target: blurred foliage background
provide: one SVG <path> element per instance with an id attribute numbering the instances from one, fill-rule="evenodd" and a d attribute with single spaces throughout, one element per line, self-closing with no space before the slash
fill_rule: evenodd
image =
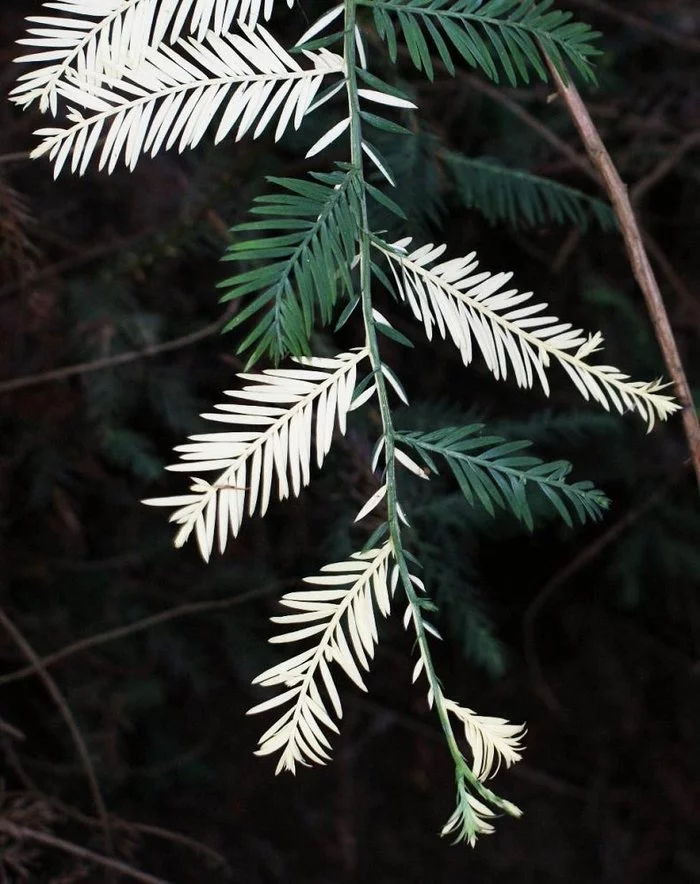
<path id="1" fill-rule="evenodd" d="M 529 722 L 526 760 L 500 779 L 500 790 L 526 810 L 522 821 L 505 821 L 473 851 L 450 846 L 435 835 L 452 809 L 451 763 L 424 701 L 410 686 L 410 643 L 394 620 L 386 626 L 366 696 L 346 690 L 347 715 L 330 767 L 275 780 L 270 760 L 252 758 L 260 724 L 243 713 L 256 699 L 249 679 L 274 660 L 268 619 L 283 588 L 354 547 L 350 518 L 377 484 L 367 465 L 377 416 L 356 421 L 305 495 L 248 524 L 236 546 L 205 568 L 192 548 L 175 553 L 163 515 L 138 503 L 174 487 L 162 466 L 240 367 L 235 337 L 218 334 L 225 314 L 214 287 L 228 272 L 218 261 L 268 175 L 298 175 L 321 168 L 302 158 L 323 118 L 281 143 L 243 141 L 140 161 L 136 171 L 52 179 L 49 166 L 26 158 L 39 118 L 0 106 L 0 820 L 45 836 L 43 842 L 0 833 L 0 880 L 69 883 L 104 880 L 106 871 L 45 841 L 56 838 L 104 854 L 105 838 L 96 784 L 109 816 L 115 857 L 168 882 L 452 882 L 691 882 L 700 879 L 700 510 L 678 419 L 646 436 L 640 422 L 586 409 L 563 377 L 549 398 L 495 382 L 478 362 L 466 372 L 456 352 L 440 342 L 389 354 L 427 426 L 466 414 L 511 439 L 531 438 L 539 455 L 567 458 L 614 501 L 604 523 L 572 531 L 542 517 L 531 534 L 511 518 L 472 511 L 451 486 L 405 488 L 447 635 L 438 667 L 455 698 L 480 712 Z M 400 59 L 396 74 L 420 106 L 415 139 L 384 146 L 413 235 L 447 243 L 455 255 L 476 249 L 485 267 L 514 270 L 519 288 L 533 288 L 560 316 L 605 334 L 610 361 L 640 379 L 663 374 L 661 359 L 617 233 L 564 110 L 541 83 L 517 90 L 492 84 L 466 69 L 426 81 Z M 585 92 L 591 111 L 634 198 L 694 390 L 700 392 L 696 353 L 700 328 L 700 9 L 696 0 L 562 0 L 559 4 L 602 31 L 598 89 Z M 5 0 L 0 9 L 0 76 L 6 91 L 16 75 L 14 43 L 39 2 Z M 274 22 L 281 37 L 291 43 L 305 25 L 285 10 Z M 409 318 L 387 301 L 385 311 L 397 328 L 420 341 Z M 319 333 L 317 352 L 344 346 L 347 326 L 336 339 Z M 325 8 L 312 0 L 302 10 L 312 20 Z"/>

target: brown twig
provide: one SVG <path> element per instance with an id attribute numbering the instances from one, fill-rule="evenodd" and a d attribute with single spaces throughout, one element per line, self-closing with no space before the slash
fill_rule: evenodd
<path id="1" fill-rule="evenodd" d="M 152 628 L 172 620 L 187 616 L 225 609 L 248 602 L 253 599 L 265 597 L 296 581 L 286 580 L 277 582 L 266 587 L 224 599 L 186 603 L 149 616 L 129 624 L 92 635 L 71 644 L 42 658 L 34 657 L 32 664 L 0 677 L 0 686 L 21 680 L 30 676 L 43 673 L 46 668 L 53 666 L 76 654 L 84 652 L 90 649 Z"/>
<path id="2" fill-rule="evenodd" d="M 457 73 L 474 88 L 500 104 L 525 124 L 576 167 L 599 185 L 602 181 L 587 158 L 578 153 L 566 142 L 514 100 L 500 90 L 475 76 Z M 685 153 L 700 142 L 700 132 L 693 132 L 679 142 L 677 148 L 643 179 L 632 187 L 631 194 L 638 200 L 679 161 Z M 693 313 L 698 316 L 700 307 L 649 234 L 644 231 L 644 242 L 666 277 L 669 284 Z M 564 263 L 568 259 L 570 246 L 580 235 L 580 231 L 572 229 L 571 239 L 567 239 L 553 265 L 554 272 L 560 271 Z"/>
<path id="3" fill-rule="evenodd" d="M 96 245 L 92 248 L 69 257 L 43 268 L 20 282 L 12 281 L 0 287 L 0 298 L 4 298 L 14 294 L 26 286 L 34 285 L 59 274 L 86 265 L 97 259 L 121 250 L 125 250 L 139 243 L 154 232 L 154 228 L 147 228 L 131 236 Z"/>
<path id="4" fill-rule="evenodd" d="M 84 739 L 71 710 L 56 683 L 46 670 L 37 654 L 22 633 L 0 606 L 0 623 L 26 658 L 30 661 L 32 668 L 37 674 L 57 707 L 69 730 L 82 764 L 89 786 L 98 816 L 102 824 L 106 851 L 109 855 L 113 853 L 113 843 L 109 820 L 92 761 Z"/>
<path id="5" fill-rule="evenodd" d="M 181 833 L 156 826 L 124 819 L 110 814 L 110 820 L 114 829 L 122 829 L 157 838 L 179 845 L 207 857 L 212 864 L 230 870 L 228 860 L 220 853 L 202 842 Z M 48 804 L 52 806 L 62 815 L 89 827 L 101 827 L 101 821 L 85 813 L 40 789 L 25 769 L 18 754 L 9 740 L 2 740 L 3 748 L 9 766 L 27 791 L 32 793 Z"/>
<path id="6" fill-rule="evenodd" d="M 586 8 L 592 11 L 617 20 L 638 30 L 646 32 L 659 39 L 678 48 L 692 52 L 700 52 L 700 40 L 682 35 L 654 23 L 633 13 L 620 9 L 601 0 L 568 0 L 568 4 Z"/>
<path id="7" fill-rule="evenodd" d="M 26 735 L 22 731 L 0 718 L 0 739 L 4 738 L 5 742 L 7 742 L 8 738 L 18 741 L 23 741 L 26 739 Z"/>
<path id="8" fill-rule="evenodd" d="M 52 835 L 24 826 L 17 825 L 5 819 L 0 819 L 0 831 L 19 841 L 30 841 L 54 848 L 128 877 L 144 884 L 171 884 L 165 880 L 140 871 L 118 860 L 99 854 Z"/>
<path id="9" fill-rule="evenodd" d="M 169 341 L 98 359 L 0 382 L 0 394 L 12 392 L 34 386 L 67 379 L 76 376 L 113 367 L 186 347 L 212 336 L 219 332 L 232 316 L 238 303 L 234 301 L 219 319 L 196 331 Z"/>
<path id="10" fill-rule="evenodd" d="M 222 854 L 200 841 L 178 832 L 153 825 L 114 818 L 113 820 L 115 826 L 163 840 L 185 847 L 191 851 L 207 857 L 212 864 L 219 866 L 227 870 L 231 870 L 228 861 Z"/>
<path id="11" fill-rule="evenodd" d="M 480 91 L 499 103 L 551 145 L 555 149 L 600 186 L 602 180 L 585 157 L 577 153 L 563 140 L 516 102 L 496 88 L 472 75 L 463 75 L 476 90 Z M 700 307 L 657 244 L 645 230 L 643 234 L 646 247 L 659 266 L 669 285 L 676 293 L 686 306 L 696 317 L 700 317 Z M 560 272 L 569 255 L 568 248 L 581 233 L 575 228 L 572 232 L 572 238 L 567 240 L 561 251 L 554 260 L 552 266 L 554 272 Z M 667 174 L 666 169 L 657 167 L 654 173 L 654 179 L 644 186 L 644 190 L 655 183 L 659 174 Z M 683 153 L 691 148 L 693 143 L 686 145 L 683 138 Z M 692 133 L 694 143 L 696 133 Z"/>
<path id="12" fill-rule="evenodd" d="M 682 418 L 696 478 L 700 486 L 700 426 L 686 375 L 661 294 L 643 242 L 643 238 L 633 210 L 627 190 L 575 85 L 571 79 L 565 83 L 557 70 L 545 54 L 547 62 L 558 92 L 565 104 L 582 139 L 591 162 L 600 174 L 617 218 L 633 273 L 643 293 L 646 304 L 667 369 L 676 389 L 676 394 L 683 408 Z"/>
<path id="13" fill-rule="evenodd" d="M 600 555 L 614 540 L 660 502 L 672 486 L 682 478 L 691 462 L 689 458 L 683 463 L 682 467 L 667 478 L 664 483 L 638 505 L 633 507 L 592 542 L 585 547 L 547 581 L 537 594 L 526 610 L 523 620 L 523 645 L 525 659 L 530 672 L 534 688 L 548 708 L 554 712 L 560 712 L 561 708 L 546 680 L 537 652 L 535 637 L 535 623 L 546 603 L 581 570 Z"/>

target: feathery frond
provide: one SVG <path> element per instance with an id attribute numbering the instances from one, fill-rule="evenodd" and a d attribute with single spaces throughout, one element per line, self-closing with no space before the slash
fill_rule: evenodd
<path id="1" fill-rule="evenodd" d="M 271 618 L 276 622 L 291 626 L 291 631 L 270 639 L 276 643 L 298 642 L 314 636 L 312 647 L 269 669 L 254 679 L 253 683 L 268 687 L 284 686 L 284 692 L 250 709 L 249 714 L 257 714 L 289 703 L 293 703 L 260 738 L 257 754 L 265 755 L 281 751 L 276 773 L 286 769 L 294 773 L 297 765 L 324 764 L 329 758 L 330 744 L 323 729 L 339 732 L 328 710 L 338 719 L 342 718 L 342 705 L 330 664 L 336 663 L 359 688 L 366 690 L 360 670 L 368 670 L 378 638 L 374 607 L 384 616 L 388 616 L 398 574 L 388 574 L 394 547 L 388 540 L 383 546 L 352 555 L 350 560 L 322 567 L 320 575 L 305 579 L 315 588 L 283 595 L 282 604 L 298 612 Z"/>
<path id="2" fill-rule="evenodd" d="M 253 29 L 241 24 L 242 33 L 222 36 L 209 32 L 204 43 L 191 38 L 177 41 L 179 53 L 169 46 L 145 47 L 142 58 L 133 66 L 125 66 L 119 78 L 85 91 L 80 82 L 59 84 L 59 94 L 70 103 L 67 127 L 49 127 L 35 132 L 44 139 L 32 154 L 33 158 L 48 154 L 57 177 L 70 155 L 72 172 L 84 173 L 105 129 L 106 133 L 98 166 L 112 172 L 122 151 L 128 168 L 133 168 L 142 152 L 154 155 L 161 149 L 194 147 L 203 137 L 214 117 L 222 111 L 215 137 L 217 144 L 235 128 L 237 141 L 250 130 L 257 138 L 277 116 L 276 139 L 280 138 L 291 121 L 298 129 L 326 75 L 343 71 L 343 59 L 325 49 L 303 52 L 311 66 L 305 69 L 261 26 Z M 91 112 L 85 117 L 77 105 Z"/>
<path id="3" fill-rule="evenodd" d="M 452 151 L 443 151 L 442 157 L 446 170 L 454 181 L 456 195 L 466 207 L 478 209 L 491 223 L 506 221 L 514 225 L 529 226 L 550 223 L 573 223 L 585 230 L 592 216 L 604 231 L 616 228 L 615 215 L 607 204 L 576 189 L 520 169 L 509 168 L 491 158 L 470 158 Z"/>
<path id="4" fill-rule="evenodd" d="M 595 81 L 591 59 L 600 53 L 591 43 L 597 35 L 588 25 L 571 21 L 572 13 L 551 9 L 552 0 L 407 0 L 360 0 L 361 5 L 371 7 L 378 34 L 386 43 L 392 62 L 397 58 L 397 23 L 414 65 L 432 80 L 434 71 L 431 55 L 434 48 L 449 71 L 454 74 L 454 64 L 448 44 L 471 66 L 480 69 L 495 82 L 500 80 L 497 59 L 511 85 L 516 86 L 519 80 L 529 82 L 531 69 L 544 81 L 548 80 L 543 49 L 563 76 L 567 77 L 565 62 L 569 61 L 588 82 Z"/>
<path id="5" fill-rule="evenodd" d="M 406 220 L 398 219 L 389 211 L 379 212 L 373 229 L 394 230 L 401 225 L 403 234 L 409 224 L 422 238 L 427 238 L 427 230 L 439 227 L 446 209 L 446 197 L 464 207 L 477 209 L 490 223 L 505 222 L 518 226 L 573 223 L 585 230 L 593 220 L 604 230 L 613 230 L 616 225 L 614 214 L 606 203 L 577 189 L 521 169 L 510 168 L 489 157 L 473 158 L 448 149 L 436 134 L 419 126 L 408 138 L 384 137 L 380 146 L 398 184 L 392 196 L 403 211 Z"/>
<path id="6" fill-rule="evenodd" d="M 615 441 L 623 445 L 625 425 L 619 421 L 616 415 L 583 409 L 575 409 L 561 412 L 550 409 L 544 409 L 522 419 L 501 417 L 488 421 L 497 433 L 510 437 L 525 437 L 535 445 L 565 442 L 570 443 L 574 441 L 581 444 L 589 440 L 594 445 L 611 444 Z M 485 416 L 472 413 L 471 419 L 482 420 Z"/>
<path id="7" fill-rule="evenodd" d="M 444 569 L 438 570 L 426 567 L 426 577 L 429 581 L 439 610 L 444 631 L 461 651 L 466 661 L 485 672 L 494 679 L 502 678 L 506 673 L 509 663 L 509 651 L 487 604 L 488 594 L 486 588 L 479 583 L 478 574 L 470 581 L 468 568 L 465 575 L 457 562 L 445 563 Z M 450 565 L 456 580 L 448 582 Z"/>
<path id="8" fill-rule="evenodd" d="M 182 547 L 194 529 L 201 554 L 208 561 L 217 536 L 220 552 L 224 551 L 229 535 L 237 536 L 245 513 L 264 515 L 268 507 L 275 478 L 279 499 L 295 496 L 310 482 L 311 449 L 315 439 L 316 461 L 319 469 L 330 448 L 336 420 L 341 433 L 345 434 L 347 414 L 351 406 L 358 363 L 368 355 L 365 348 L 331 358 L 300 358 L 295 369 L 269 369 L 257 374 L 238 374 L 240 380 L 253 382 L 239 390 L 225 391 L 235 402 L 215 406 L 220 412 L 202 415 L 205 419 L 244 427 L 233 431 L 190 436 L 190 443 L 176 447 L 182 463 L 170 466 L 169 470 L 194 474 L 216 470 L 221 471 L 213 483 L 196 477 L 189 494 L 144 500 L 145 504 L 177 508 L 169 520 L 181 526 L 175 538 L 175 547 Z"/>
<path id="9" fill-rule="evenodd" d="M 277 361 L 289 354 L 308 355 L 310 337 L 317 315 L 325 326 L 330 322 L 338 297 L 351 298 L 354 293 L 351 268 L 357 248 L 359 209 L 359 182 L 355 173 L 349 170 L 345 172 L 312 173 L 313 182 L 294 179 L 268 178 L 270 182 L 284 188 L 284 194 L 257 197 L 251 212 L 266 219 L 248 222 L 234 228 L 232 234 L 261 233 L 260 239 L 234 241 L 222 260 L 238 262 L 265 262 L 264 266 L 255 266 L 221 282 L 218 287 L 225 289 L 223 301 L 253 295 L 252 301 L 227 325 L 226 330 L 237 327 L 252 316 L 256 317 L 255 326 L 238 348 L 239 353 L 248 352 L 250 364 L 266 353 Z"/>
<path id="10" fill-rule="evenodd" d="M 495 776 L 502 763 L 509 767 L 522 758 L 522 743 L 526 730 L 523 725 L 513 724 L 502 718 L 479 715 L 471 710 L 460 706 L 452 700 L 444 699 L 444 708 L 464 725 L 465 738 L 473 754 L 472 773 L 482 781 Z"/>
<path id="11" fill-rule="evenodd" d="M 15 59 L 20 63 L 38 64 L 38 68 L 20 76 L 17 85 L 10 94 L 11 100 L 24 107 L 38 101 L 42 112 L 49 110 L 56 116 L 61 86 L 79 84 L 81 89 L 91 91 L 108 80 L 123 77 L 124 71 L 139 66 L 147 47 L 157 47 L 163 40 L 174 44 L 189 23 L 189 29 L 201 43 L 209 29 L 217 35 L 228 31 L 235 16 L 254 26 L 261 14 L 268 20 L 274 6 L 271 0 L 229 0 L 92 0 L 58 0 L 44 3 L 44 8 L 57 10 L 66 16 L 31 16 L 26 19 L 29 24 L 40 26 L 27 28 L 28 35 L 17 42 L 39 50 Z M 286 0 L 291 8 L 293 0 Z"/>
<path id="12" fill-rule="evenodd" d="M 451 747 L 455 768 L 458 796 L 456 809 L 442 830 L 441 835 L 456 833 L 456 841 L 465 840 L 473 846 L 478 835 L 493 833 L 490 821 L 495 815 L 489 804 L 517 817 L 522 813 L 514 804 L 499 797 L 484 785 L 483 781 L 496 773 L 502 762 L 507 767 L 520 760 L 525 729 L 523 725 L 513 725 L 503 719 L 481 716 L 446 698 L 434 671 L 425 632 L 441 637 L 424 618 L 422 610 L 434 610 L 434 605 L 422 595 L 425 589 L 421 580 L 409 574 L 414 591 L 409 594 L 409 603 L 404 618 L 405 628 L 412 621 L 416 630 L 419 658 L 413 670 L 413 682 L 424 672 L 428 681 L 428 704 L 437 707 L 442 725 Z M 457 746 L 451 724 L 448 720 L 450 715 L 456 717 L 464 727 L 465 738 L 470 748 L 473 759 L 471 766 Z"/>
<path id="13" fill-rule="evenodd" d="M 493 834 L 494 828 L 490 821 L 496 816 L 495 812 L 468 790 L 463 778 L 458 780 L 457 791 L 457 804 L 455 810 L 441 830 L 441 836 L 454 835 L 454 843 L 464 841 L 473 847 L 479 835 Z"/>
<path id="14" fill-rule="evenodd" d="M 583 523 L 588 519 L 599 519 L 609 500 L 588 481 L 570 483 L 565 480 L 572 467 L 565 461 L 545 462 L 525 452 L 531 443 L 524 441 L 509 442 L 497 436 L 479 436 L 484 425 L 476 424 L 465 427 L 449 427 L 430 432 L 402 432 L 397 434 L 397 440 L 413 449 L 430 470 L 437 472 L 434 455 L 444 458 L 469 503 L 479 502 L 486 511 L 493 515 L 496 507 L 509 509 L 532 530 L 534 523 L 527 495 L 535 488 L 546 498 L 569 526 L 573 526 L 572 513 Z"/>
<path id="15" fill-rule="evenodd" d="M 374 245 L 389 261 L 399 296 L 409 304 L 415 317 L 422 321 L 429 341 L 435 326 L 443 338 L 450 337 L 458 348 L 466 365 L 471 364 L 474 348 L 480 349 L 488 368 L 497 379 L 506 378 L 510 367 L 519 387 L 531 388 L 537 376 L 545 393 L 549 395 L 549 385 L 545 372 L 553 358 L 560 364 L 585 399 L 592 398 L 609 411 L 611 405 L 621 413 L 636 411 L 645 419 L 650 431 L 657 419 L 664 420 L 681 406 L 662 391 L 666 386 L 659 380 L 648 382 L 631 381 L 628 376 L 610 365 L 589 363 L 588 357 L 600 349 L 602 338 L 599 332 L 585 336 L 583 331 L 553 316 L 542 315 L 548 304 L 531 304 L 532 292 L 518 293 L 516 289 L 502 290 L 512 277 L 511 273 L 474 272 L 478 265 L 473 252 L 466 256 L 437 263 L 447 246 L 428 244 L 406 254 L 410 237 L 389 245 L 375 239 Z"/>

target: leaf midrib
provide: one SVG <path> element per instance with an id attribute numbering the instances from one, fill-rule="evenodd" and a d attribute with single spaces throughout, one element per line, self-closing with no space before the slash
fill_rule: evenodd
<path id="1" fill-rule="evenodd" d="M 56 83 L 60 81 L 63 73 L 69 68 L 71 63 L 77 56 L 80 52 L 102 29 L 107 27 L 126 10 L 131 6 L 136 6 L 144 0 L 126 0 L 119 9 L 101 19 L 94 28 L 87 32 L 84 36 L 69 53 L 63 61 L 56 66 L 57 68 L 56 74 L 49 80 L 39 93 L 40 98 L 50 95 L 52 91 L 56 88 Z"/>
<path id="2" fill-rule="evenodd" d="M 487 471 L 498 471 L 514 477 L 519 481 L 530 481 L 537 484 L 544 484 L 584 497 L 593 499 L 596 489 L 582 490 L 577 488 L 575 484 L 567 482 L 565 478 L 556 479 L 540 476 L 529 476 L 525 471 L 512 467 L 504 466 L 497 461 L 486 460 L 482 455 L 470 455 L 437 445 L 433 443 L 428 443 L 407 434 L 397 434 L 405 443 L 418 450 L 423 449 L 442 455 L 446 460 L 455 459 L 469 464 L 475 463 Z M 542 465 L 541 461 L 531 466 L 535 467 Z"/>
<path id="3" fill-rule="evenodd" d="M 339 188 L 331 188 L 330 198 L 324 202 L 322 210 L 292 254 L 286 261 L 287 265 L 277 281 L 271 286 L 267 288 L 265 292 L 271 292 L 274 299 L 274 321 L 275 335 L 280 352 L 284 351 L 285 347 L 283 337 L 284 320 L 280 316 L 282 295 L 285 284 L 289 279 L 295 266 L 301 259 L 303 251 L 308 250 L 311 241 L 323 227 L 325 222 L 338 207 L 339 199 L 346 194 L 355 172 L 352 170 L 346 173 Z"/>

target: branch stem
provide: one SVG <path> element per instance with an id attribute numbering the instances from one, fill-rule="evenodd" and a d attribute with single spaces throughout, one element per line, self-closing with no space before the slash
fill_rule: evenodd
<path id="1" fill-rule="evenodd" d="M 28 665 L 0 676 L 0 686 L 21 680 L 36 674 L 40 675 L 47 669 L 75 655 L 103 645 L 155 627 L 175 619 L 205 613 L 224 610 L 260 598 L 267 597 L 291 581 L 280 581 L 263 588 L 222 599 L 187 602 L 146 617 L 128 624 L 87 636 L 32 662 Z"/>
<path id="2" fill-rule="evenodd" d="M 645 248 L 642 234 L 631 203 L 627 188 L 621 178 L 578 90 L 570 77 L 566 84 L 545 52 L 545 57 L 552 77 L 584 144 L 592 165 L 598 171 L 612 204 L 619 223 L 631 268 L 643 295 L 668 372 L 675 386 L 677 396 L 683 408 L 682 418 L 691 458 L 697 481 L 700 486 L 700 425 L 689 385 L 674 335 L 657 281 Z"/>
<path id="3" fill-rule="evenodd" d="M 92 760 L 86 742 L 71 710 L 56 682 L 43 666 L 40 658 L 23 634 L 6 612 L 0 606 L 0 624 L 37 672 L 46 689 L 64 720 L 69 731 L 82 765 L 96 810 L 102 825 L 105 848 L 108 854 L 113 854 L 114 846 L 109 819 Z"/>
<path id="4" fill-rule="evenodd" d="M 362 129 L 356 69 L 356 52 L 355 39 L 357 0 L 346 0 L 345 9 L 344 52 L 350 122 L 351 162 L 361 184 L 360 202 L 361 210 L 359 261 L 360 273 L 361 304 L 366 336 L 366 343 L 376 386 L 384 445 L 387 521 L 395 561 L 398 568 L 400 581 L 411 609 L 419 650 L 429 687 L 429 695 L 434 702 L 442 730 L 455 767 L 455 776 L 458 785 L 465 780 L 485 799 L 507 811 L 511 806 L 484 786 L 473 773 L 459 747 L 445 703 L 445 698 L 433 662 L 421 609 L 421 601 L 411 578 L 403 545 L 397 493 L 396 464 L 396 432 L 394 427 L 386 380 L 384 376 L 373 309 L 371 280 L 372 272 L 370 255 L 371 241 L 368 220 L 367 195 L 364 183 L 362 145 Z"/>
<path id="5" fill-rule="evenodd" d="M 370 248 L 371 240 L 369 231 L 366 192 L 363 187 L 361 198 L 361 213 L 360 271 L 361 303 L 368 348 L 375 382 L 382 425 L 386 471 L 385 480 L 387 488 L 386 500 L 388 528 L 402 585 L 412 609 L 419 647 L 430 686 L 434 694 L 442 727 L 452 756 L 456 765 L 462 760 L 450 722 L 437 699 L 442 697 L 439 683 L 435 674 L 417 596 L 410 577 L 403 545 L 398 510 L 395 445 L 396 439 L 386 381 L 382 371 L 382 365 L 372 301 Z M 350 116 L 351 162 L 363 184 L 362 131 L 355 61 L 355 48 L 356 0 L 347 0 L 346 9 L 344 54 L 347 68 L 347 85 Z"/>
<path id="6" fill-rule="evenodd" d="M 165 880 L 141 871 L 121 861 L 102 855 L 73 843 L 44 832 L 24 826 L 16 825 L 8 820 L 0 819 L 0 832 L 20 842 L 29 841 L 59 850 L 72 855 L 78 858 L 100 866 L 111 872 L 116 872 L 121 875 L 146 884 L 170 884 Z"/>

